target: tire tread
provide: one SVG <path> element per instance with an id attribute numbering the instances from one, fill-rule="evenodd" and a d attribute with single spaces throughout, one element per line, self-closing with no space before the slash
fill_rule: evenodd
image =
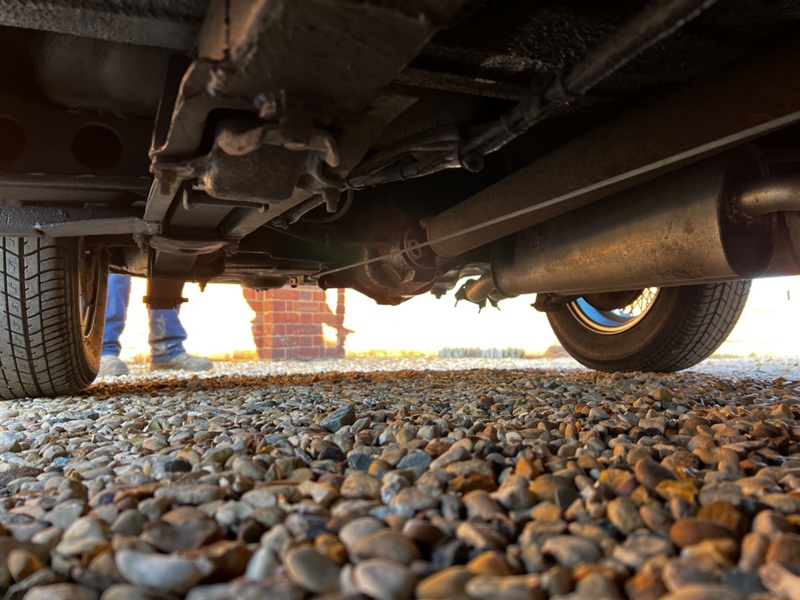
<path id="1" fill-rule="evenodd" d="M 746 304 L 751 284 L 749 280 L 736 281 L 693 286 L 694 296 L 687 303 L 685 316 L 664 343 L 649 354 L 641 357 L 631 370 L 672 372 L 688 368 L 708 358 L 727 338 L 736 324 Z"/>
<path id="2" fill-rule="evenodd" d="M 88 371 L 82 345 L 77 342 L 81 332 L 76 330 L 77 296 L 74 292 L 77 278 L 77 246 L 75 240 L 38 238 L 0 237 L 0 399 L 58 395 L 80 391 L 91 383 L 92 374 Z"/>
<path id="3" fill-rule="evenodd" d="M 576 318 L 565 309 L 547 315 L 553 328 L 566 351 L 584 365 L 602 371 L 641 371 L 672 372 L 688 368 L 709 357 L 727 338 L 735 326 L 746 304 L 751 284 L 750 280 L 741 280 L 671 288 L 678 291 L 679 300 L 672 308 L 673 313 L 655 340 L 643 344 L 637 351 L 607 360 L 600 360 L 589 357 L 581 349 L 581 342 L 573 338 L 561 324 Z M 642 321 L 634 327 L 643 327 L 646 321 Z M 604 336 L 612 343 L 615 336 Z"/>

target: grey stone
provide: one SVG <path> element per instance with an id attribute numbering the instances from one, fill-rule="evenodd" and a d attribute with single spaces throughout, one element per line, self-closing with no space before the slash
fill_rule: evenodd
<path id="1" fill-rule="evenodd" d="M 308 545 L 290 550 L 285 559 L 284 566 L 291 579 L 299 586 L 312 592 L 319 594 L 333 593 L 339 591 L 339 566 Z"/>
<path id="2" fill-rule="evenodd" d="M 324 418 L 320 423 L 321 426 L 332 432 L 336 432 L 343 427 L 352 425 L 355 423 L 357 416 L 355 410 L 352 406 L 348 405 L 339 408 L 329 415 Z"/>
<path id="3" fill-rule="evenodd" d="M 181 557 L 124 550 L 116 552 L 115 559 L 118 570 L 127 581 L 137 586 L 152 590 L 158 590 L 179 593 L 184 593 L 210 573 L 212 568 L 210 564 Z"/>
<path id="4" fill-rule="evenodd" d="M 546 539 L 543 545 L 542 550 L 545 554 L 553 556 L 559 564 L 566 568 L 571 569 L 581 564 L 586 563 L 593 562 L 600 558 L 601 553 L 598 547 L 590 540 L 574 536 L 568 536 L 560 535 Z"/>
<path id="5" fill-rule="evenodd" d="M 406 600 L 411 599 L 417 580 L 408 568 L 390 560 L 374 559 L 368 559 L 356 565 L 353 572 L 353 582 L 358 591 L 376 600 Z"/>

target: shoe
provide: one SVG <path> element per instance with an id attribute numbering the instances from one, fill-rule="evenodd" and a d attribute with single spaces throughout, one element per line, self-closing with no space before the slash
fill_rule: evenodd
<path id="1" fill-rule="evenodd" d="M 213 365 L 210 359 L 203 357 L 194 357 L 185 352 L 172 359 L 162 362 L 151 362 L 150 371 L 165 370 L 182 370 L 195 372 L 204 371 L 212 369 Z"/>
<path id="2" fill-rule="evenodd" d="M 126 364 L 119 357 L 112 355 L 101 355 L 98 377 L 114 377 L 127 375 L 129 374 L 129 370 Z"/>

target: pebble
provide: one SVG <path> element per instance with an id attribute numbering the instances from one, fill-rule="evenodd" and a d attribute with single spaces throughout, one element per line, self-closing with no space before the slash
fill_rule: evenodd
<path id="1" fill-rule="evenodd" d="M 366 516 L 354 519 L 343 526 L 339 532 L 339 538 L 348 550 L 352 550 L 359 541 L 380 530 L 384 529 L 387 526 L 379 520 L 373 517 Z"/>
<path id="2" fill-rule="evenodd" d="M 512 573 L 506 561 L 500 553 L 495 551 L 487 551 L 480 554 L 471 560 L 466 565 L 467 569 L 476 574 L 506 576 L 510 576 Z"/>
<path id="3" fill-rule="evenodd" d="M 489 521 L 499 514 L 503 512 L 498 502 L 494 499 L 484 490 L 474 490 L 465 494 L 461 500 L 466 509 L 468 518 L 472 519 L 476 518 L 485 521 Z"/>
<path id="4" fill-rule="evenodd" d="M 624 497 L 618 497 L 608 503 L 606 510 L 609 520 L 620 533 L 627 535 L 637 529 L 645 527 L 644 521 L 640 515 L 639 510 L 636 504 L 632 499 Z"/>
<path id="5" fill-rule="evenodd" d="M 6 561 L 6 567 L 13 580 L 17 582 L 21 581 L 43 568 L 41 560 L 34 554 L 26 550 L 16 549 L 10 552 Z"/>
<path id="6" fill-rule="evenodd" d="M 77 585 L 66 583 L 60 583 L 33 588 L 25 594 L 24 600 L 97 600 L 99 596 L 95 591 Z"/>
<path id="7" fill-rule="evenodd" d="M 461 598 L 465 595 L 467 583 L 476 575 L 464 567 L 454 566 L 442 570 L 422 580 L 416 587 L 416 597 L 434 600 L 449 600 Z"/>
<path id="8" fill-rule="evenodd" d="M 612 550 L 612 556 L 621 563 L 638 571 L 646 561 L 652 557 L 667 557 L 672 555 L 673 551 L 673 544 L 659 535 L 655 535 L 645 532 L 639 532 L 637 531 L 620 544 L 615 546 Z"/>
<path id="9" fill-rule="evenodd" d="M 177 484 L 164 487 L 160 487 L 155 490 L 155 499 L 162 500 L 165 504 L 192 505 L 200 505 L 220 499 L 224 497 L 224 490 L 215 485 L 205 484 Z"/>
<path id="10" fill-rule="evenodd" d="M 790 568 L 795 567 L 800 567 L 800 535 L 791 533 L 780 533 L 772 540 L 767 549 L 765 559 L 767 562 L 774 561 Z"/>
<path id="11" fill-rule="evenodd" d="M 390 505 L 400 508 L 407 508 L 413 513 L 430 509 L 434 509 L 438 507 L 440 500 L 436 495 L 416 487 L 407 487 L 398 491 L 396 495 L 390 500 Z"/>
<path id="12" fill-rule="evenodd" d="M 353 499 L 368 499 L 372 500 L 380 498 L 381 488 L 380 480 L 370 474 L 360 471 L 354 471 L 345 478 L 341 485 L 340 493 L 344 498 Z"/>
<path id="13" fill-rule="evenodd" d="M 647 488 L 651 490 L 655 489 L 658 484 L 665 480 L 676 480 L 677 478 L 673 472 L 651 458 L 644 458 L 636 462 L 634 470 L 636 480 Z"/>
<path id="14" fill-rule="evenodd" d="M 156 548 L 164 553 L 179 552 L 197 549 L 221 538 L 223 533 L 218 524 L 202 510 L 189 506 L 183 506 L 164 514 L 161 518 L 148 522 L 144 527 L 141 539 L 151 544 Z"/>
<path id="15" fill-rule="evenodd" d="M 541 585 L 541 577 L 535 574 L 510 576 L 479 575 L 469 580 L 465 588 L 469 598 L 476 600 L 531 600 L 543 598 L 543 591 Z"/>
<path id="16" fill-rule="evenodd" d="M 177 556 L 172 556 L 127 550 L 121 550 L 115 553 L 116 566 L 123 577 L 132 584 L 153 590 L 161 590 L 169 592 L 184 593 L 206 576 L 211 569 L 207 567 L 203 568 L 194 560 Z"/>
<path id="17" fill-rule="evenodd" d="M 167 600 L 168 596 L 162 594 L 149 592 L 128 584 L 114 584 L 106 589 L 99 600 Z"/>
<path id="18" fill-rule="evenodd" d="M 94 517 L 88 516 L 76 520 L 64 533 L 60 543 L 55 547 L 55 552 L 64 555 L 79 555 L 85 553 L 95 553 L 109 545 L 109 523 Z"/>
<path id="19" fill-rule="evenodd" d="M 662 597 L 662 600 L 744 600 L 745 597 L 728 586 L 716 584 L 696 584 L 685 586 L 678 590 Z"/>
<path id="20" fill-rule="evenodd" d="M 670 528 L 669 533 L 670 539 L 680 548 L 694 544 L 706 539 L 723 538 L 727 538 L 736 539 L 736 534 L 733 530 L 719 522 L 709 519 L 697 517 L 690 517 L 676 521 Z"/>
<path id="21" fill-rule="evenodd" d="M 661 571 L 661 579 L 667 589 L 674 592 L 688 585 L 701 584 L 710 584 L 719 582 L 719 575 L 712 569 L 705 569 L 700 565 L 695 564 L 688 560 L 681 558 L 668 559 Z"/>
<path id="22" fill-rule="evenodd" d="M 419 550 L 413 542 L 401 534 L 387 529 L 383 529 L 370 534 L 354 543 L 350 554 L 360 559 L 380 558 L 406 565 L 419 558 Z"/>
<path id="23" fill-rule="evenodd" d="M 310 546 L 301 546 L 290 551 L 286 556 L 284 566 L 289 576 L 296 584 L 305 589 L 318 594 L 332 593 L 339 591 L 339 566 Z"/>
<path id="24" fill-rule="evenodd" d="M 541 371 L 530 361 L 491 371 L 483 362 L 468 370 L 439 371 L 435 359 L 422 371 L 384 372 L 393 362 L 369 363 L 372 372 L 324 374 L 327 361 L 298 364 L 273 361 L 257 376 L 225 371 L 210 376 L 149 374 L 134 366 L 134 376 L 124 381 L 99 383 L 82 396 L 3 403 L 0 413 L 0 591 L 9 599 L 36 597 L 136 600 L 258 598 L 297 600 L 308 598 L 519 600 L 606 598 L 701 600 L 780 597 L 797 600 L 800 542 L 800 392 L 793 364 L 783 384 L 745 374 L 719 377 L 693 370 L 674 375 L 632 373 L 600 374 L 581 370 Z"/>
<path id="25" fill-rule="evenodd" d="M 372 558 L 361 562 L 356 565 L 353 572 L 353 582 L 358 591 L 377 600 L 406 600 L 412 597 L 417 580 L 408 568 L 393 561 Z"/>
<path id="26" fill-rule="evenodd" d="M 777 596 L 785 598 L 789 600 L 800 600 L 800 577 L 796 570 L 791 570 L 785 566 L 775 562 L 771 562 L 766 564 L 759 569 L 758 573 L 765 588 Z"/>
<path id="27" fill-rule="evenodd" d="M 346 426 L 353 425 L 356 421 L 357 416 L 355 410 L 351 405 L 338 408 L 320 422 L 320 425 L 331 432 L 335 432 Z"/>
<path id="28" fill-rule="evenodd" d="M 581 564 L 595 561 L 599 559 L 601 554 L 600 550 L 595 543 L 587 539 L 575 536 L 558 535 L 549 538 L 545 541 L 542 547 L 542 552 L 553 556 L 561 566 L 571 569 Z"/>

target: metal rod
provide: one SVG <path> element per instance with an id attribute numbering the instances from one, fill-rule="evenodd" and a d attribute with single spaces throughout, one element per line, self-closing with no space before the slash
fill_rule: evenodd
<path id="1" fill-rule="evenodd" d="M 742 190 L 734 201 L 734 206 L 747 216 L 753 218 L 776 212 L 795 212 L 800 211 L 800 173 L 771 176 L 751 183 Z"/>
<path id="2" fill-rule="evenodd" d="M 152 181 L 152 177 L 135 177 L 92 175 L 53 175 L 0 172 L 0 189 L 9 187 L 18 188 L 53 189 L 69 189 L 115 191 L 132 191 L 146 193 L 149 189 Z"/>

